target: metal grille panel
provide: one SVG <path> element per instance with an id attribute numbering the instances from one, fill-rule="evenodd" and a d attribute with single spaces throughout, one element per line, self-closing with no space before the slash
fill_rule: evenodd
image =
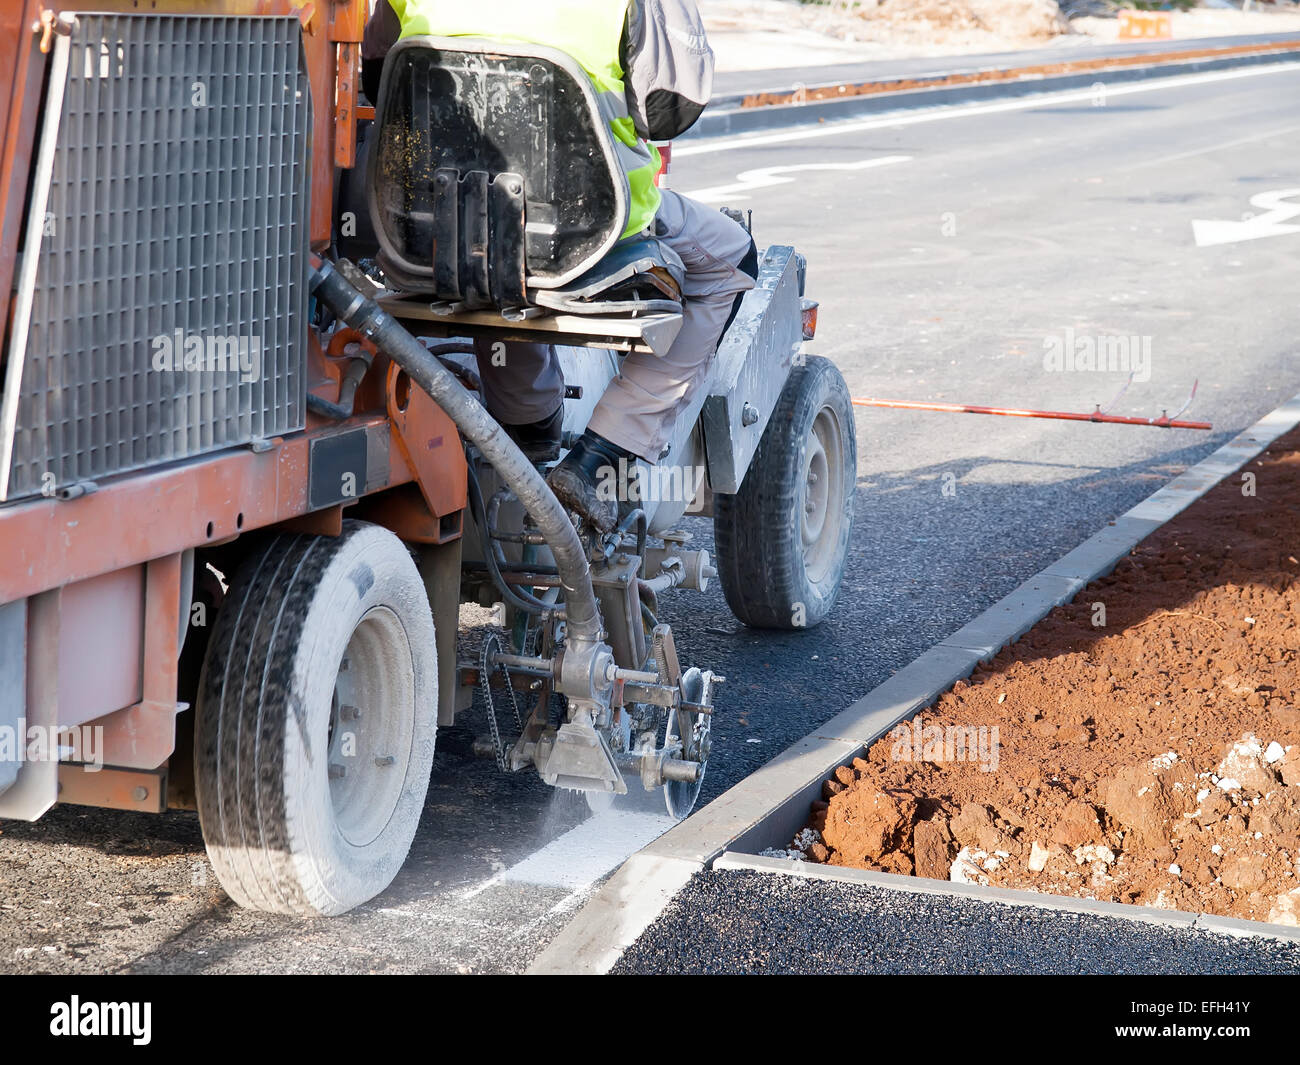
<path id="1" fill-rule="evenodd" d="M 6 499 L 197 455 L 302 428 L 305 408 L 306 266 L 311 100 L 296 18 L 80 15 L 73 31 L 21 377 Z"/>

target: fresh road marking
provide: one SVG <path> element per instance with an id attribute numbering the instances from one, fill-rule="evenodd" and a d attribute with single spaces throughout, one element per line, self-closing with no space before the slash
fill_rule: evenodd
<path id="1" fill-rule="evenodd" d="M 1300 232 L 1300 225 L 1286 224 L 1289 219 L 1300 215 L 1300 203 L 1285 202 L 1300 197 L 1300 187 L 1259 193 L 1251 198 L 1250 203 L 1266 213 L 1245 217 L 1241 221 L 1196 219 L 1192 221 L 1193 233 L 1196 245 L 1201 247 L 1239 242 L 1292 233 Z"/>
<path id="2" fill-rule="evenodd" d="M 584 891 L 631 856 L 678 823 L 667 815 L 623 809 L 616 806 L 594 814 L 574 828 L 564 833 L 517 863 L 469 889 L 461 895 L 462 899 L 472 898 L 499 884 L 521 883 L 579 891 Z"/>
<path id="3" fill-rule="evenodd" d="M 589 887 L 636 852 L 677 824 L 670 816 L 624 811 L 614 808 L 597 813 L 502 873 L 498 879 L 503 881 L 582 890 Z"/>
<path id="4" fill-rule="evenodd" d="M 908 161 L 913 157 L 905 155 L 892 155 L 863 160 L 852 163 L 825 163 L 767 167 L 748 170 L 738 174 L 736 183 L 689 191 L 683 194 L 698 201 L 707 202 L 721 200 L 736 201 L 750 198 L 745 193 L 756 189 L 790 183 L 796 179 L 789 174 L 812 171 L 854 171 Z"/>

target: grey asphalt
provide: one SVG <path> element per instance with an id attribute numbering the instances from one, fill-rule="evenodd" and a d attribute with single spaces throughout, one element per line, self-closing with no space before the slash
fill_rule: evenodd
<path id="1" fill-rule="evenodd" d="M 798 85 L 807 87 L 1003 69 L 1077 60 L 1109 58 L 1300 40 L 1300 33 L 1269 33 L 1265 34 L 1157 41 L 1102 42 L 1082 34 L 1059 36 L 1050 45 L 1020 51 L 920 58 L 916 57 L 883 59 L 824 65 L 811 69 L 804 67 L 725 72 L 714 77 L 714 103 L 727 103 L 729 98 L 762 91 L 788 91 Z"/>
<path id="2" fill-rule="evenodd" d="M 1152 379 L 1131 386 L 1116 411 L 1150 416 L 1180 405 L 1197 377 L 1201 386 L 1190 416 L 1214 420 L 1212 434 L 862 409 L 858 414 L 859 476 L 855 539 L 839 608 L 818 630 L 791 634 L 754 632 L 734 621 L 717 587 L 664 600 L 683 659 L 727 675 L 702 802 L 714 797 L 1300 388 L 1294 284 L 1300 233 L 1201 249 L 1191 241 L 1191 219 L 1241 219 L 1255 194 L 1300 187 L 1299 69 L 1288 71 L 1110 96 L 1103 106 L 1045 100 L 1029 110 L 977 111 L 921 125 L 822 127 L 818 139 L 756 144 L 674 159 L 673 185 L 683 192 L 730 183 L 754 168 L 859 163 L 894 154 L 911 158 L 874 169 L 798 171 L 791 183 L 756 189 L 735 205 L 752 209 L 758 242 L 793 242 L 810 258 L 809 293 L 822 301 L 820 331 L 810 350 L 836 359 L 854 394 L 1089 410 L 1118 391 L 1125 374 L 1046 371 L 1043 342 L 1071 327 L 1079 334 L 1151 336 Z M 174 813 L 160 819 L 63 807 L 33 825 L 0 825 L 0 971 L 520 971 L 576 910 L 585 894 L 563 875 L 524 876 L 518 865 L 585 817 L 583 805 L 526 775 L 507 777 L 465 754 L 467 737 L 484 726 L 477 709 L 463 728 L 441 736 L 427 811 L 410 861 L 390 891 L 351 916 L 306 924 L 236 910 L 212 882 L 193 815 Z M 701 901 L 740 908 L 752 905 L 740 879 L 709 877 Z M 699 545 L 712 546 L 708 523 L 691 521 Z"/>
<path id="3" fill-rule="evenodd" d="M 659 922 L 626 952 L 612 971 L 616 974 L 674 973 L 685 974 L 1066 975 L 1104 973 L 1128 975 L 1240 975 L 1300 973 L 1300 945 L 1273 940 L 1244 940 L 1210 933 L 1081 915 L 886 891 L 882 889 L 738 871 L 720 871 L 694 880 L 672 901 Z"/>

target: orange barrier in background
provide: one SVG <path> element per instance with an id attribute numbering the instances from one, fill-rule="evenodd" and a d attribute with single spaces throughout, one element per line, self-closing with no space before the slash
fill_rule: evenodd
<path id="1" fill-rule="evenodd" d="M 1124 9 L 1118 13 L 1119 39 L 1123 40 L 1142 39 L 1168 39 L 1172 37 L 1172 20 L 1167 12 L 1149 12 Z"/>

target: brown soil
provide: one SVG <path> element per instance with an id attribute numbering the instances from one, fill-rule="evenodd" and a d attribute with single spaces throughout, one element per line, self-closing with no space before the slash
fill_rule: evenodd
<path id="1" fill-rule="evenodd" d="M 1300 435 L 1296 430 L 1136 548 L 1110 576 L 1094 583 L 924 712 L 872 745 L 867 757 L 837 771 L 793 846 L 813 861 L 1289 924 L 1300 923 Z"/>
<path id="2" fill-rule="evenodd" d="M 1300 42 L 1265 42 L 1255 44 L 1086 60 L 1075 60 L 1003 70 L 991 70 L 916 79 L 904 78 L 882 81 L 801 88 L 791 93 L 757 93 L 744 96 L 741 107 L 751 108 L 838 99 L 856 96 L 981 83 L 1011 81 L 1069 74 L 1184 61 L 1196 59 L 1269 52 L 1285 52 L 1300 49 Z"/>

